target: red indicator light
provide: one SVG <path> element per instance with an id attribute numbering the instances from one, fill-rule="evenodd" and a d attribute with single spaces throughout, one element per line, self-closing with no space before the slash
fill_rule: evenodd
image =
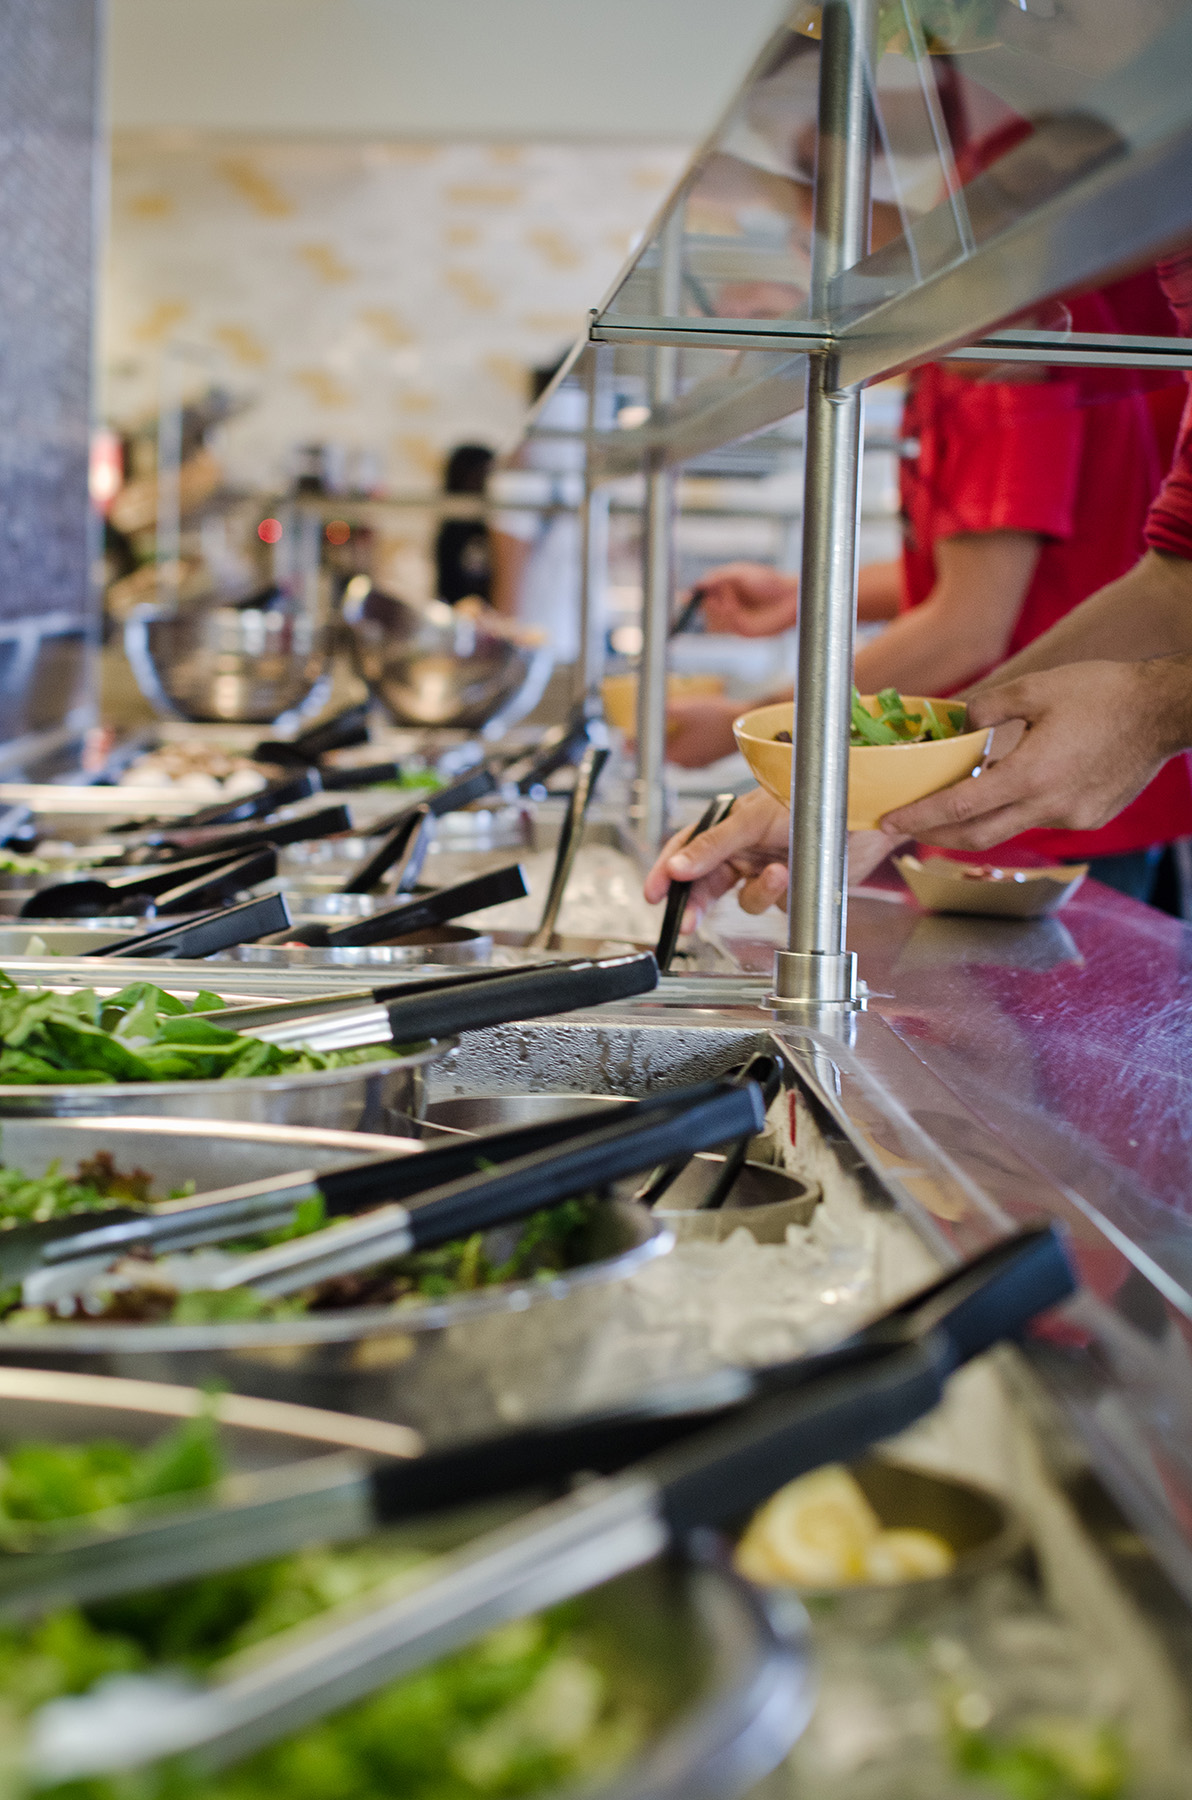
<path id="1" fill-rule="evenodd" d="M 344 520 L 335 519 L 328 522 L 325 528 L 325 537 L 332 546 L 340 546 L 346 543 L 351 535 L 351 526 Z"/>
<path id="2" fill-rule="evenodd" d="M 280 521 L 274 518 L 267 518 L 262 520 L 257 529 L 258 536 L 265 544 L 275 544 L 280 540 L 283 534 L 283 527 Z"/>

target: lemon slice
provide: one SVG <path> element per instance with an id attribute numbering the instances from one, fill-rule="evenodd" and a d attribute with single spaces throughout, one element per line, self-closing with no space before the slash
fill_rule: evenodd
<path id="1" fill-rule="evenodd" d="M 856 1482 L 845 1468 L 831 1464 L 783 1487 L 755 1516 L 737 1549 L 736 1564 L 741 1572 L 754 1581 L 813 1587 L 838 1586 L 866 1580 L 867 1555 L 882 1533 L 880 1521 Z"/>
<path id="2" fill-rule="evenodd" d="M 892 1528 L 883 1531 L 866 1550 L 864 1579 L 873 1583 L 891 1585 L 903 1582 L 936 1579 L 949 1573 L 955 1562 L 955 1553 L 943 1539 L 929 1531 L 910 1528 Z"/>

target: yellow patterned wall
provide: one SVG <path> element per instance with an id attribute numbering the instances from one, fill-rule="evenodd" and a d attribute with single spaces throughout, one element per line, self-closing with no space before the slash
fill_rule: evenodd
<path id="1" fill-rule="evenodd" d="M 223 430 L 218 447 L 233 480 L 266 489 L 286 479 L 296 444 L 327 441 L 370 458 L 385 484 L 404 488 L 433 484 L 443 449 L 474 437 L 503 448 L 515 438 L 524 408 L 525 370 L 552 359 L 575 335 L 684 162 L 685 146 L 564 143 L 237 141 L 128 134 L 115 144 L 103 333 L 106 410 L 121 423 L 156 408 L 163 345 L 191 387 L 216 379 L 252 401 L 252 406 Z"/>

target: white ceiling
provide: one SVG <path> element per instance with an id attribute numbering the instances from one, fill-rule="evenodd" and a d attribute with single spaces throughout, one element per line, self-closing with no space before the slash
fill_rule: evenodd
<path id="1" fill-rule="evenodd" d="M 695 139 L 709 129 L 772 26 L 788 9 L 782 0 L 109 0 L 110 115 L 115 129 L 484 137 Z"/>

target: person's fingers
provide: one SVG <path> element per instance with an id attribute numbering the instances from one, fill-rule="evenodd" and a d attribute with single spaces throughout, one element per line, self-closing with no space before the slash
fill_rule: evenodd
<path id="1" fill-rule="evenodd" d="M 991 850 L 1023 832 L 1038 827 L 1038 808 L 1026 803 L 1013 806 L 1007 806 L 984 815 L 967 825 L 953 825 L 936 830 L 924 829 L 915 834 L 917 841 L 948 848 L 984 852 Z"/>
<path id="2" fill-rule="evenodd" d="M 849 833 L 848 866 L 849 885 L 859 885 L 906 839 L 880 830 L 868 831 L 854 831 Z"/>
<path id="3" fill-rule="evenodd" d="M 670 886 L 671 878 L 667 866 L 670 858 L 689 837 L 692 827 L 688 825 L 671 834 L 645 879 L 643 886 L 644 897 L 651 905 L 665 899 Z"/>
<path id="4" fill-rule="evenodd" d="M 931 842 L 931 832 L 970 827 L 989 814 L 1034 796 L 1033 781 L 1024 789 L 1024 782 L 1029 780 L 1019 760 L 1022 753 L 1018 750 L 975 778 L 970 776 L 951 786 L 885 815 L 881 821 L 881 829 L 888 834 L 902 834 Z"/>
<path id="5" fill-rule="evenodd" d="M 766 847 L 771 837 L 769 814 L 755 804 L 752 795 L 737 804 L 725 820 L 666 858 L 665 866 L 671 878 L 688 881 L 702 877 L 738 853 Z M 776 802 L 767 803 L 776 812 Z M 781 852 L 781 838 L 777 847 Z"/>
<path id="6" fill-rule="evenodd" d="M 1005 724 L 1013 720 L 1031 722 L 1039 713 L 1039 695 L 1032 691 L 1035 685 L 1029 676 L 983 689 L 974 695 L 967 705 L 969 723 L 973 728 L 982 729 Z"/>
<path id="7" fill-rule="evenodd" d="M 786 891 L 788 883 L 788 870 L 784 864 L 770 863 L 755 876 L 744 882 L 738 895 L 738 903 L 743 911 L 750 914 L 761 914 L 781 901 Z"/>

